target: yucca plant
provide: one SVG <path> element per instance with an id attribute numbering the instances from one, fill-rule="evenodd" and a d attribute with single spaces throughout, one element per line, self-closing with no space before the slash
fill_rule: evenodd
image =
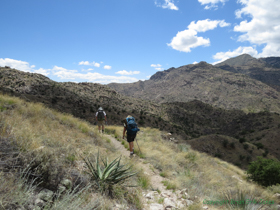
<path id="1" fill-rule="evenodd" d="M 96 158 L 95 167 L 92 163 L 88 158 L 83 158 L 89 171 L 86 172 L 91 176 L 91 177 L 97 186 L 98 189 L 104 194 L 112 195 L 113 186 L 116 184 L 121 184 L 127 180 L 129 178 L 133 176 L 138 173 L 133 172 L 133 173 L 130 172 L 131 168 L 131 166 L 125 168 L 126 165 L 121 165 L 120 160 L 121 162 L 121 157 L 115 158 L 112 162 L 108 163 L 108 159 L 107 157 L 105 161 L 102 157 L 101 159 L 103 164 L 100 164 L 99 157 L 99 151 L 98 154 Z"/>

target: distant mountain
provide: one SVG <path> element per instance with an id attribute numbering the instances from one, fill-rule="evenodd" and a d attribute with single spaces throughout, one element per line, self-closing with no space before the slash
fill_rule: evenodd
<path id="1" fill-rule="evenodd" d="M 188 102 L 194 100 L 198 100 L 219 107 L 226 109 L 236 109 L 255 112 L 257 111 L 268 110 L 280 113 L 280 93 L 271 87 L 255 79 L 253 79 L 246 75 L 243 71 L 239 73 L 232 70 L 236 67 L 225 64 L 229 69 L 224 70 L 219 66 L 214 66 L 205 62 L 199 62 L 201 63 L 188 65 L 157 72 L 149 80 L 126 84 L 122 84 L 112 83 L 107 85 L 119 93 L 128 96 L 153 101 L 157 103 L 178 102 Z M 262 65 L 255 59 L 246 55 L 235 60 L 244 65 L 247 62 L 258 65 Z"/>
<path id="2" fill-rule="evenodd" d="M 245 74 L 252 78 L 260 81 L 270 86 L 278 91 L 280 91 L 280 57 L 275 57 L 261 58 L 257 59 L 247 54 L 243 54 L 234 58 L 231 58 L 225 61 L 215 65 L 215 66 L 227 71 L 229 71 L 235 73 L 240 73 Z"/>
<path id="3" fill-rule="evenodd" d="M 216 65 L 217 66 L 227 65 L 234 66 L 248 66 L 261 65 L 265 65 L 265 62 L 262 62 L 262 61 L 255 58 L 248 54 L 243 54 L 236 57 L 228 59 Z"/>
<path id="4" fill-rule="evenodd" d="M 258 155 L 262 154 L 280 159 L 280 142 L 277 140 L 280 135 L 280 117 L 278 113 L 263 112 L 247 114 L 240 110 L 228 110 L 215 107 L 197 100 L 193 100 L 188 102 L 164 102 L 160 104 L 142 99 L 124 96 L 105 85 L 90 83 L 70 83 L 72 82 L 59 83 L 51 80 L 43 75 L 24 72 L 8 68 L 0 68 L 0 92 L 15 96 L 21 97 L 27 101 L 38 102 L 42 103 L 49 107 L 59 111 L 69 113 L 75 116 L 86 120 L 94 124 L 95 122 L 95 113 L 99 106 L 103 107 L 107 114 L 109 124 L 115 124 L 120 125 L 122 120 L 129 114 L 133 115 L 140 127 L 145 126 L 159 128 L 164 133 L 169 132 L 174 133 L 172 137 L 178 139 L 182 142 L 188 141 L 194 148 L 246 168 L 249 160 L 255 160 Z M 206 76 L 211 81 L 215 81 L 211 76 L 211 71 L 214 71 L 215 75 L 220 74 L 221 81 L 228 82 L 236 81 L 240 88 L 252 85 L 251 80 L 257 84 L 261 84 L 260 82 L 250 79 L 242 83 L 243 75 L 236 75 L 211 66 L 206 63 L 202 63 L 195 65 L 191 65 L 182 67 L 178 74 L 178 69 L 173 68 L 163 72 L 159 72 L 152 76 L 151 84 L 154 81 L 160 91 L 161 85 L 167 85 L 169 77 L 177 79 L 184 71 L 192 75 L 192 84 L 187 84 L 190 89 L 203 84 L 209 88 Z M 141 81 L 133 85 L 134 91 L 141 90 L 145 90 L 145 82 Z M 221 146 L 224 140 L 228 140 L 228 145 L 225 147 Z M 235 149 L 229 146 L 233 141 L 235 145 Z M 242 159 L 236 156 L 242 153 Z M 210 66 L 210 71 L 204 68 Z M 177 94 L 175 89 L 169 89 Z M 225 83 L 222 87 L 228 88 Z M 244 145 L 249 144 L 248 148 Z M 265 84 L 264 87 L 269 88 Z M 177 92 L 181 92 L 180 88 Z M 211 150 L 214 146 L 215 150 Z"/>

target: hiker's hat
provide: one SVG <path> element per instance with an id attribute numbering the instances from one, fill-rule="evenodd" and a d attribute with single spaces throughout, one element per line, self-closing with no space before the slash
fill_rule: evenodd
<path id="1" fill-rule="evenodd" d="M 129 118 L 133 116 L 129 115 L 125 118 Z"/>
<path id="2" fill-rule="evenodd" d="M 100 110 L 100 111 L 104 109 L 101 107 L 100 106 L 98 110 Z"/>

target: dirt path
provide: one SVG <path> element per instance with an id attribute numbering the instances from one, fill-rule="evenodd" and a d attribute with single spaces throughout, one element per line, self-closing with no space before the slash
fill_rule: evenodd
<path id="1" fill-rule="evenodd" d="M 165 191 L 165 187 L 162 182 L 162 181 L 167 179 L 165 179 L 159 175 L 160 172 L 156 169 L 149 163 L 145 163 L 148 161 L 145 161 L 134 154 L 133 159 L 133 161 L 138 161 L 145 174 L 150 178 L 152 189 L 156 190 Z M 110 135 L 108 135 L 104 134 L 104 136 L 111 140 L 112 143 L 119 152 L 124 156 L 128 158 L 129 158 L 130 152 L 122 145 L 120 141 L 118 141 L 113 137 Z"/>
<path id="2" fill-rule="evenodd" d="M 139 166 L 143 169 L 144 174 L 145 174 L 149 177 L 151 186 L 152 189 L 147 190 L 143 191 L 143 195 L 142 199 L 144 206 L 143 210 L 158 210 L 185 209 L 189 206 L 193 204 L 193 200 L 197 198 L 191 199 L 187 192 L 187 189 L 177 190 L 178 191 L 167 190 L 165 186 L 163 185 L 162 181 L 167 180 L 163 177 L 158 174 L 160 174 L 159 170 L 155 169 L 152 164 L 150 164 L 148 159 L 142 159 L 135 155 L 132 158 L 132 162 L 137 162 Z M 104 137 L 108 138 L 115 147 L 119 152 L 119 153 L 127 158 L 129 158 L 130 153 L 120 142 L 110 135 L 104 134 Z M 120 208 L 116 207 L 114 210 L 126 209 L 124 208 Z M 157 193 L 159 189 L 160 193 Z M 205 209 L 209 209 L 207 206 Z M 137 148 L 136 142 L 135 145 Z"/>

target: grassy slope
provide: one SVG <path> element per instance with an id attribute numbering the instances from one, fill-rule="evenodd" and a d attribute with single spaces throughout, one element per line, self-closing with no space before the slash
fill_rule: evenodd
<path id="1" fill-rule="evenodd" d="M 63 178 L 74 179 L 75 175 L 79 175 L 87 184 L 88 178 L 81 171 L 83 162 L 82 157 L 90 157 L 99 150 L 102 155 L 111 159 L 115 158 L 119 155 L 109 141 L 103 138 L 98 134 L 93 126 L 86 122 L 67 114 L 63 114 L 44 107 L 42 104 L 28 103 L 15 97 L 9 97 L 0 95 L 0 137 L 1 142 L 8 141 L 17 146 L 21 163 L 19 169 L 24 169 L 29 168 L 32 174 L 38 174 L 37 179 L 41 182 L 40 187 L 47 188 L 56 191 L 60 182 Z M 22 185 L 25 180 L 17 181 L 18 177 L 15 170 L 10 170 L 3 174 L 1 169 L 0 174 L 1 187 L 0 192 L 0 204 L 6 209 L 13 208 L 15 204 L 17 207 L 25 205 L 32 197 L 31 193 L 36 189 L 24 189 L 16 186 Z M 128 194 L 125 198 L 125 190 L 119 188 L 119 203 L 131 203 L 137 206 L 142 205 L 137 203 L 137 188 L 129 194 L 135 196 L 133 200 Z M 98 201 L 106 208 L 113 205 L 113 200 L 103 197 L 97 193 L 93 199 L 92 193 L 87 193 L 87 201 L 83 200 L 86 203 Z M 84 204 L 75 205 L 71 201 L 62 204 L 64 208 L 88 209 L 83 207 Z M 1 160 L 5 161 L 5 151 L 1 151 Z M 137 182 L 137 177 L 130 181 L 133 183 Z M 136 165 L 134 170 L 138 170 Z M 75 207 L 71 207 L 72 203 Z"/>
<path id="2" fill-rule="evenodd" d="M 75 118 L 69 115 L 60 113 L 47 108 L 40 104 L 28 103 L 17 98 L 0 95 L 0 121 L 1 119 L 0 133 L 1 141 L 13 141 L 20 151 L 23 167 L 32 162 L 39 163 L 37 173 L 48 175 L 44 180 L 44 186 L 54 190 L 62 176 L 69 178 L 72 174 L 68 171 L 74 171 L 79 172 L 79 168 L 81 163 L 81 156 L 95 154 L 98 150 L 111 159 L 119 155 L 110 142 L 99 135 L 94 127 L 86 122 Z M 199 200 L 189 209 L 201 209 L 203 199 L 218 200 L 225 199 L 226 192 L 235 192 L 242 191 L 245 195 L 256 199 L 273 200 L 271 192 L 244 180 L 245 176 L 242 170 L 217 158 L 212 158 L 205 154 L 194 151 L 187 145 L 176 145 L 165 140 L 165 135 L 160 131 L 156 129 L 142 128 L 137 138 L 145 161 L 152 163 L 155 168 L 161 170 L 161 175 L 167 177 L 170 181 L 164 184 L 170 189 L 180 189 L 187 188 L 190 195 L 199 197 Z M 26 199 L 30 199 L 25 192 L 32 192 L 32 189 L 24 189 L 17 187 L 12 176 L 7 177 L 4 173 L 0 173 L 1 186 L 0 193 L 0 202 L 2 206 L 7 206 L 15 201 L 22 203 L 26 202 Z M 142 205 L 139 199 L 141 188 L 138 188 L 133 191 L 132 197 L 124 196 L 127 189 L 118 188 L 115 199 L 120 203 L 124 203 L 128 205 L 133 205 L 140 209 Z M 79 204 L 81 209 L 84 204 L 93 201 L 92 193 L 95 193 L 94 201 L 98 200 L 104 204 L 104 209 L 113 205 L 113 201 L 108 198 L 103 197 L 95 192 L 88 192 L 83 204 Z M 122 127 L 116 126 L 107 127 L 108 132 L 114 133 L 115 137 L 120 138 L 122 134 Z M 143 174 L 140 173 L 138 176 L 131 180 L 131 183 L 136 183 Z M 71 202 L 66 202 L 62 204 L 66 206 L 71 206 Z M 237 193 L 232 193 L 232 198 L 236 199 Z M 136 163 L 134 161 L 134 169 L 139 170 Z M 233 177 L 238 177 L 243 180 L 242 182 Z M 135 144 L 136 153 L 139 152 Z M 57 203 L 64 201 L 55 201 Z"/>

